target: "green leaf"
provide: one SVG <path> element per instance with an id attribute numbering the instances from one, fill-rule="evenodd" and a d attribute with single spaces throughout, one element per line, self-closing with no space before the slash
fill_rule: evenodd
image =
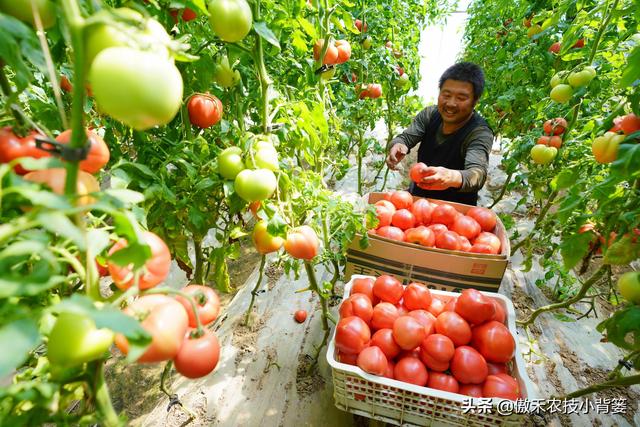
<path id="1" fill-rule="evenodd" d="M 0 348 L 5 350 L 0 352 L 0 377 L 5 377 L 17 368 L 24 362 L 28 355 L 29 351 L 38 345 L 40 341 L 40 337 L 37 324 L 34 319 L 18 319 L 0 328 Z"/>
<path id="2" fill-rule="evenodd" d="M 622 76 L 619 82 L 619 87 L 624 88 L 630 86 L 635 86 L 640 85 L 640 46 L 636 46 L 632 53 L 628 57 L 628 61 L 626 66 L 622 72 Z"/>
<path id="3" fill-rule="evenodd" d="M 313 39 L 314 39 L 318 38 L 315 26 L 309 21 L 302 17 L 297 18 L 297 22 L 301 27 L 307 35 Z"/>
<path id="4" fill-rule="evenodd" d="M 577 321 L 575 319 L 563 314 L 559 313 L 555 313 L 553 314 L 555 318 L 563 322 L 573 322 Z"/>
<path id="5" fill-rule="evenodd" d="M 57 234 L 70 240 L 83 252 L 85 249 L 85 242 L 83 234 L 79 228 L 75 224 L 71 222 L 67 216 L 60 212 L 52 211 L 47 211 L 38 215 L 38 219 L 44 228 L 48 230 L 52 233 Z"/>
<path id="6" fill-rule="evenodd" d="M 625 265 L 638 258 L 638 252 L 640 248 L 640 245 L 633 243 L 629 236 L 625 236 L 614 242 L 606 251 L 603 262 L 606 264 L 617 265 Z"/>
<path id="7" fill-rule="evenodd" d="M 578 233 L 571 235 L 564 238 L 560 246 L 561 254 L 563 259 L 564 265 L 566 269 L 571 269 L 587 255 L 589 251 L 589 245 L 595 236 L 593 233 Z"/>
<path id="8" fill-rule="evenodd" d="M 46 190 L 40 190 L 35 186 L 24 187 L 14 187 L 16 193 L 28 200 L 33 206 L 42 206 L 50 209 L 67 210 L 73 208 L 65 197 L 58 195 Z"/>
<path id="9" fill-rule="evenodd" d="M 569 188 L 574 185 L 579 177 L 579 169 L 563 169 L 551 182 L 552 188 L 558 190 L 562 189 Z"/>
<path id="10" fill-rule="evenodd" d="M 108 257 L 110 261 L 120 266 L 127 266 L 131 264 L 133 265 L 133 271 L 137 270 L 143 267 L 148 259 L 150 259 L 152 255 L 150 247 L 148 245 L 137 242 L 133 243 L 129 242 L 128 246 L 118 250 Z"/>
<path id="11" fill-rule="evenodd" d="M 597 326 L 597 330 L 601 332 L 606 331 L 608 341 L 623 349 L 632 350 L 640 350 L 640 306 L 633 305 L 614 313 L 610 318 L 602 322 Z"/>
<path id="12" fill-rule="evenodd" d="M 110 243 L 109 234 L 107 231 L 98 229 L 92 229 L 87 232 L 86 238 L 87 242 L 87 252 L 95 256 L 96 255 L 102 253 Z"/>
<path id="13" fill-rule="evenodd" d="M 125 204 L 138 204 L 144 202 L 144 195 L 136 191 L 131 190 L 122 188 L 116 189 L 111 188 L 104 190 L 104 193 L 116 199 Z"/>
<path id="14" fill-rule="evenodd" d="M 53 168 L 62 168 L 66 166 L 63 161 L 55 157 L 48 157 L 37 159 L 28 157 L 24 157 L 19 162 L 21 166 L 28 170 L 41 170 Z"/>
<path id="15" fill-rule="evenodd" d="M 625 143 L 620 145 L 617 159 L 611 164 L 611 173 L 624 177 L 626 179 L 631 180 L 636 177 L 640 177 L 640 144 L 627 144 Z"/>
<path id="16" fill-rule="evenodd" d="M 261 22 L 254 22 L 253 27 L 256 32 L 265 40 L 280 50 L 280 46 L 279 41 L 275 35 L 267 26 L 266 22 L 259 21 Z"/>

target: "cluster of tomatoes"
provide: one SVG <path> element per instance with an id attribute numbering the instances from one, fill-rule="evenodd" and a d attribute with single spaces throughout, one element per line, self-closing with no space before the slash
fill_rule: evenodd
<path id="1" fill-rule="evenodd" d="M 401 190 L 386 193 L 383 199 L 374 204 L 378 221 L 378 228 L 369 230 L 370 234 L 408 243 L 413 243 L 428 247 L 459 251 L 492 254 L 499 254 L 501 249 L 501 241 L 494 233 L 497 221 L 497 215 L 489 209 L 481 207 L 473 207 L 463 214 L 452 205 L 447 203 L 436 204 L 417 197 L 415 202 L 413 196 L 407 191 Z"/>
<path id="2" fill-rule="evenodd" d="M 558 150 L 562 145 L 562 135 L 565 131 L 567 127 L 567 121 L 563 118 L 554 118 L 544 122 L 543 127 L 544 135 L 540 136 L 532 149 L 531 148 L 530 154 L 533 162 L 537 164 L 548 164 L 557 156 Z"/>
<path id="3" fill-rule="evenodd" d="M 515 400 L 521 397 L 519 383 L 507 371 L 515 352 L 515 339 L 505 324 L 506 316 L 504 308 L 499 302 L 474 289 L 466 289 L 457 297 L 432 294 L 426 286 L 414 282 L 405 287 L 393 276 L 383 275 L 375 279 L 371 277 L 353 279 L 349 297 L 340 306 L 340 320 L 336 326 L 335 341 L 338 361 L 357 366 L 368 373 L 435 389 L 476 397 L 496 397 Z"/>
<path id="4" fill-rule="evenodd" d="M 604 164 L 611 163 L 617 159 L 619 145 L 630 135 L 636 132 L 640 131 L 640 117 L 631 113 L 626 115 L 615 118 L 611 129 L 602 135 L 595 138 L 592 144 L 592 152 L 597 162 Z"/>

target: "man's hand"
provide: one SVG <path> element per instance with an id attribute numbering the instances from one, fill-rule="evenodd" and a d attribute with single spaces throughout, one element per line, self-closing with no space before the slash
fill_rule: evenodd
<path id="1" fill-rule="evenodd" d="M 391 148 L 387 157 L 386 162 L 390 169 L 395 170 L 398 163 L 407 155 L 408 151 L 407 146 L 401 143 L 395 143 Z"/>
<path id="2" fill-rule="evenodd" d="M 430 166 L 425 169 L 425 174 L 422 179 L 421 182 L 417 183 L 418 187 L 427 190 L 445 190 L 452 187 L 455 188 L 460 188 L 462 185 L 462 174 L 458 171 L 449 169 L 442 167 L 436 167 Z"/>

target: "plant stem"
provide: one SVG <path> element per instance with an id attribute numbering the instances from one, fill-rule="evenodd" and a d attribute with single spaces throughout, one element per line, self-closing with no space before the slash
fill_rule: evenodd
<path id="1" fill-rule="evenodd" d="M 507 175 L 507 176 L 505 181 L 501 189 L 501 191 L 497 198 L 495 199 L 494 200 L 491 206 L 489 206 L 489 209 L 493 208 L 497 203 L 501 201 L 506 193 L 508 185 L 510 182 L 513 176 L 513 172 L 512 172 Z"/>
<path id="2" fill-rule="evenodd" d="M 265 264 L 266 264 L 266 255 L 262 255 L 260 267 L 259 272 L 259 276 L 258 280 L 256 284 L 251 292 L 251 299 L 250 304 L 245 315 L 244 325 L 247 326 L 249 323 L 250 316 L 259 290 L 262 282 Z"/>
<path id="3" fill-rule="evenodd" d="M 362 195 L 362 169 L 363 155 L 362 151 L 364 142 L 363 133 L 361 129 L 359 132 L 359 140 L 357 154 L 357 191 L 359 195 Z"/>
<path id="4" fill-rule="evenodd" d="M 558 195 L 558 191 L 554 190 L 549 197 L 546 204 L 541 210 L 534 224 L 531 232 L 524 238 L 514 246 L 512 248 L 510 256 L 513 256 L 517 250 L 523 246 L 528 241 L 532 238 L 535 233 L 538 226 L 542 221 L 553 204 L 553 202 Z"/>
<path id="5" fill-rule="evenodd" d="M 640 384 L 640 374 L 624 377 L 600 383 L 575 391 L 559 398 L 560 400 L 570 399 L 609 389 L 611 388 L 624 387 L 628 387 L 633 385 Z"/>
<path id="6" fill-rule="evenodd" d="M 166 384 L 165 384 L 170 375 L 172 366 L 173 366 L 173 362 L 174 361 L 170 360 L 165 364 L 165 366 L 161 375 L 160 389 L 164 394 L 170 398 L 172 397 L 171 391 L 167 389 Z"/>
<path id="7" fill-rule="evenodd" d="M 256 62 L 256 66 L 261 85 L 262 103 L 262 129 L 265 134 L 269 133 L 270 129 L 269 101 L 268 94 L 269 88 L 272 82 L 265 67 L 263 43 L 262 37 L 258 34 L 256 34 L 254 52 L 254 58 Z M 256 0 L 253 4 L 253 17 L 256 22 L 260 20 L 260 0 Z"/>
<path id="8" fill-rule="evenodd" d="M 588 61 L 589 64 L 591 64 L 596 55 L 598 46 L 602 36 L 612 17 L 614 9 L 616 10 L 619 0 L 614 0 L 613 4 L 610 10 L 608 11 L 606 16 L 599 28 L 593 43 L 590 55 Z"/>
<path id="9" fill-rule="evenodd" d="M 316 352 L 314 356 L 314 363 L 317 363 L 322 349 L 325 345 L 327 343 L 330 331 L 328 320 L 329 314 L 326 299 L 320 290 L 313 266 L 309 261 L 305 261 L 304 264 L 310 284 L 309 289 L 320 297 L 322 312 L 322 322 L 324 333 L 323 339 L 320 345 L 316 348 Z"/>
<path id="10" fill-rule="evenodd" d="M 203 269 L 203 264 L 202 241 L 194 238 L 195 265 L 194 279 L 195 283 L 200 284 L 204 284 Z"/>
<path id="11" fill-rule="evenodd" d="M 104 369 L 102 361 L 95 361 L 90 364 L 91 368 L 93 368 L 93 386 L 97 411 L 104 426 L 109 427 L 116 427 L 124 425 L 113 408 L 108 388 L 104 379 Z"/>
<path id="12" fill-rule="evenodd" d="M 383 183 L 380 191 L 384 191 L 387 182 L 388 176 L 390 170 L 391 169 L 387 167 L 385 171 L 384 177 L 383 179 Z"/>
<path id="13" fill-rule="evenodd" d="M 541 307 L 532 312 L 528 319 L 524 321 L 517 321 L 519 326 L 525 327 L 533 323 L 539 315 L 545 312 L 567 307 L 581 300 L 585 296 L 587 292 L 608 270 L 609 266 L 605 264 L 592 274 L 590 278 L 583 282 L 579 291 L 571 298 L 565 301 L 559 303 L 551 304 Z"/>

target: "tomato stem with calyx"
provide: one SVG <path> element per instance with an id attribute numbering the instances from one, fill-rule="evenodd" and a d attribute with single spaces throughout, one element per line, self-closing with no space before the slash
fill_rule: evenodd
<path id="1" fill-rule="evenodd" d="M 250 304 L 246 312 L 244 321 L 244 325 L 247 326 L 249 325 L 250 316 L 252 312 L 256 297 L 261 285 L 263 279 L 263 275 L 266 262 L 266 255 L 262 254 L 261 261 L 259 271 L 259 276 L 256 284 L 251 292 L 251 297 Z"/>
<path id="2" fill-rule="evenodd" d="M 585 296 L 587 292 L 610 268 L 610 266 L 604 263 L 600 268 L 593 273 L 587 280 L 583 282 L 581 287 L 577 293 L 571 298 L 559 303 L 550 304 L 537 309 L 530 314 L 529 318 L 524 321 L 517 321 L 516 323 L 520 326 L 525 327 L 532 324 L 539 315 L 545 312 L 568 307 L 581 300 Z"/>

